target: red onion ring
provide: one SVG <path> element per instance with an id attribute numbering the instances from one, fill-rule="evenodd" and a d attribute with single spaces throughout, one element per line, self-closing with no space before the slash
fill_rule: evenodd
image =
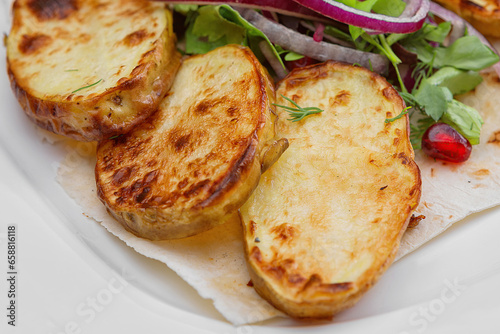
<path id="1" fill-rule="evenodd" d="M 394 17 L 378 14 L 370 13 L 355 9 L 333 0 L 293 0 L 302 5 L 337 21 L 367 29 L 371 29 L 379 32 L 388 33 L 409 33 L 417 31 L 421 28 L 429 10 L 430 6 L 429 0 L 409 0 L 408 3 L 412 8 L 419 8 L 412 17 Z"/>
<path id="2" fill-rule="evenodd" d="M 379 73 L 385 74 L 388 69 L 388 58 L 379 54 L 365 52 L 325 42 L 316 42 L 310 37 L 299 33 L 267 19 L 254 10 L 248 9 L 238 9 L 241 16 L 265 34 L 271 42 L 281 46 L 284 48 L 320 61 L 335 60 L 350 63 L 356 63 L 368 68 L 373 67 L 373 71 Z"/>
<path id="3" fill-rule="evenodd" d="M 205 0 L 163 0 L 163 2 L 167 2 L 171 4 L 182 4 L 205 5 L 218 5 L 225 4 L 245 8 L 252 8 L 276 12 L 281 14 L 319 21 L 327 22 L 332 20 L 320 14 L 290 0 L 231 0 L 227 1 Z"/>

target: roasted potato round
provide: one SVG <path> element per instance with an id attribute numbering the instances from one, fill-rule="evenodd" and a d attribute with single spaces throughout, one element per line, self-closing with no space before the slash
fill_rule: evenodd
<path id="1" fill-rule="evenodd" d="M 127 131 L 143 121 L 153 113 L 170 87 L 180 62 L 180 55 L 176 49 L 176 38 L 173 32 L 171 12 L 163 4 L 139 0 L 59 1 L 42 1 L 18 0 L 13 3 L 13 25 L 7 40 L 7 66 L 12 88 L 20 104 L 30 119 L 44 129 L 82 141 L 100 140 Z"/>
<path id="2" fill-rule="evenodd" d="M 249 49 L 232 44 L 203 55 L 193 56 L 184 60 L 168 96 L 162 102 L 157 113 L 146 122 L 128 134 L 101 142 L 97 151 L 96 179 L 99 196 L 113 216 L 129 230 L 138 236 L 154 240 L 181 238 L 199 233 L 223 222 L 229 215 L 234 214 L 245 201 L 257 185 L 262 170 L 274 162 L 286 146 L 286 142 L 274 140 L 274 87 L 266 72 Z"/>

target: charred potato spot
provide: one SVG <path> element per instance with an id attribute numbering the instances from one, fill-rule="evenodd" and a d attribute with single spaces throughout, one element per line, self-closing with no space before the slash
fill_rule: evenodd
<path id="1" fill-rule="evenodd" d="M 40 20 L 63 20 L 65 19 L 74 12 L 78 10 L 78 5 L 76 0 L 30 0 L 28 3 L 28 7 L 36 17 Z"/>
<path id="2" fill-rule="evenodd" d="M 249 223 L 249 232 L 250 236 L 254 236 L 255 234 L 255 233 L 257 226 L 256 224 L 252 219 Z"/>
<path id="3" fill-rule="evenodd" d="M 116 171 L 113 176 L 112 179 L 113 184 L 117 186 L 121 185 L 123 183 L 129 179 L 132 173 L 133 169 L 132 167 L 126 166 L 128 167 L 121 168 Z"/>
<path id="4" fill-rule="evenodd" d="M 142 203 L 144 202 L 147 195 L 151 189 L 148 187 L 144 187 L 142 191 L 139 195 L 135 196 L 135 199 L 137 203 Z"/>
<path id="5" fill-rule="evenodd" d="M 186 191 L 182 193 L 183 196 L 187 198 L 198 195 L 201 191 L 201 190 L 205 189 L 207 185 L 211 182 L 209 179 L 206 179 L 191 185 Z"/>
<path id="6" fill-rule="evenodd" d="M 277 226 L 270 230 L 272 233 L 276 234 L 275 239 L 277 239 L 284 242 L 292 240 L 296 234 L 298 232 L 296 228 L 289 224 L 285 223 L 278 226 Z"/>
<path id="7" fill-rule="evenodd" d="M 308 280 L 299 274 L 290 274 L 288 277 L 288 282 L 292 285 L 303 285 Z"/>
<path id="8" fill-rule="evenodd" d="M 174 151 L 179 152 L 180 152 L 191 146 L 192 144 L 190 141 L 191 134 L 189 133 L 184 134 L 182 130 L 178 130 L 169 134 L 169 140 L 172 144 Z"/>
<path id="9" fill-rule="evenodd" d="M 126 46 L 131 47 L 135 46 L 139 44 L 146 38 L 148 34 L 146 30 L 145 29 L 141 29 L 141 30 L 136 31 L 129 34 L 125 37 L 123 41 Z M 147 53 L 142 56 L 147 56 Z"/>
<path id="10" fill-rule="evenodd" d="M 400 162 L 404 165 L 410 164 L 410 160 L 406 154 L 407 153 L 401 152 L 398 154 L 398 158 L 402 161 Z"/>
<path id="11" fill-rule="evenodd" d="M 263 271 L 273 279 L 274 279 L 278 281 L 282 280 L 286 273 L 286 271 L 282 266 L 278 266 L 270 264 L 269 265 L 265 265 L 261 267 Z"/>
<path id="12" fill-rule="evenodd" d="M 334 98 L 333 104 L 332 102 L 331 104 L 333 108 L 336 105 L 346 105 L 349 103 L 351 94 L 348 91 L 342 90 L 339 93 L 338 92 Z"/>
<path id="13" fill-rule="evenodd" d="M 120 106 L 122 105 L 122 99 L 120 95 L 116 95 L 112 97 L 112 101 L 115 105 Z"/>
<path id="14" fill-rule="evenodd" d="M 23 35 L 20 43 L 19 44 L 19 51 L 27 55 L 32 54 L 36 52 L 41 48 L 47 45 L 51 42 L 51 38 L 49 36 L 42 34 L 36 34 L 32 35 Z"/>
<path id="15" fill-rule="evenodd" d="M 257 246 L 254 246 L 251 250 L 249 256 L 251 260 L 253 260 L 258 263 L 262 263 L 263 259 L 262 258 L 262 254 Z"/>
<path id="16" fill-rule="evenodd" d="M 388 100 L 392 100 L 397 96 L 399 96 L 395 90 L 394 91 L 393 87 L 385 87 L 382 92 L 384 97 Z"/>
<path id="17" fill-rule="evenodd" d="M 495 131 L 490 137 L 488 141 L 488 143 L 490 143 L 500 145 L 500 131 Z"/>

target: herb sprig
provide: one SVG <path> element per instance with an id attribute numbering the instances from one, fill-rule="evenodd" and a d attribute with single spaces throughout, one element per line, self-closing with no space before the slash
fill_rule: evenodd
<path id="1" fill-rule="evenodd" d="M 104 80 L 102 79 L 101 79 L 98 81 L 83 87 L 81 87 L 71 92 L 73 94 L 84 89 L 86 89 L 96 85 L 102 81 Z"/>
<path id="2" fill-rule="evenodd" d="M 410 106 L 403 109 L 400 114 L 392 118 L 389 118 L 385 120 L 385 123 L 390 123 L 401 118 L 405 115 L 408 114 L 409 110 L 413 107 Z"/>
<path id="3" fill-rule="evenodd" d="M 310 115 L 320 113 L 325 111 L 317 107 L 300 107 L 296 102 L 289 98 L 280 94 L 283 98 L 295 106 L 296 108 L 291 107 L 282 105 L 274 104 L 272 104 L 276 106 L 282 108 L 288 112 L 291 117 L 291 118 L 287 119 L 293 122 L 297 122 L 301 120 Z"/>

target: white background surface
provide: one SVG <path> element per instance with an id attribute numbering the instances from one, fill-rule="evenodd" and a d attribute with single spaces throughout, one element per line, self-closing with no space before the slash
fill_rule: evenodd
<path id="1" fill-rule="evenodd" d="M 209 300 L 205 300 L 164 265 L 138 255 L 85 216 L 54 180 L 58 162 L 67 152 L 65 147 L 42 142 L 35 127 L 24 115 L 11 92 L 5 70 L 5 47 L 1 47 L 0 58 L 0 186 L 0 314 L 0 333 L 142 333 L 333 333 L 500 333 L 500 225 L 500 207 L 474 215 L 457 224 L 440 236 L 393 265 L 374 288 L 353 308 L 339 315 L 331 322 L 308 323 L 279 319 L 256 325 L 235 327 L 226 322 L 216 311 Z M 7 226 L 17 224 L 17 248 L 16 327 L 8 326 Z M 8 33 L 5 1 L 0 3 L 1 33 Z"/>

